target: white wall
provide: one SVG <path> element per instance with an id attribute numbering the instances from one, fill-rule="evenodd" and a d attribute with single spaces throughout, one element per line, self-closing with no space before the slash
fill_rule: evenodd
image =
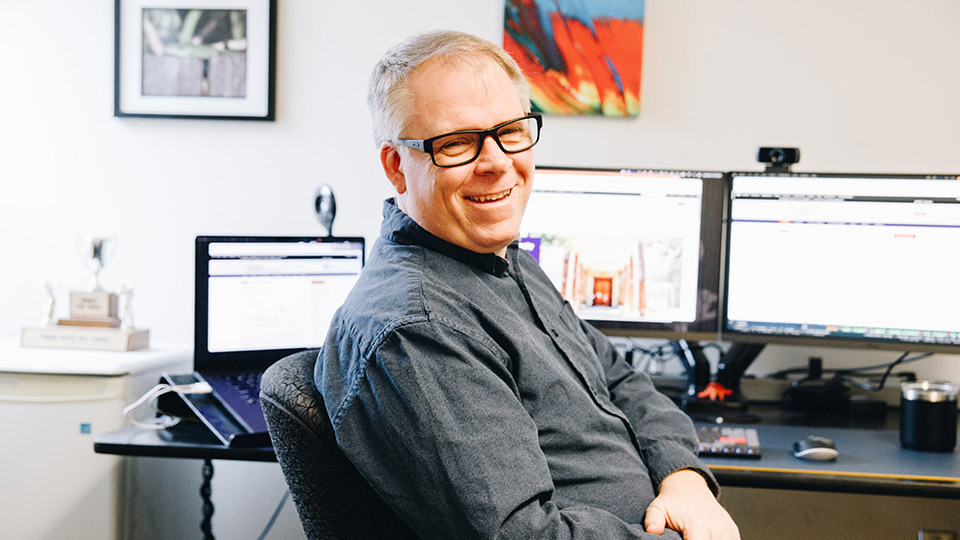
<path id="1" fill-rule="evenodd" d="M 273 123 L 113 118 L 113 2 L 54 2 L 3 2 L 0 11 L 0 231 L 0 335 L 14 334 L 41 318 L 44 280 L 57 284 L 63 317 L 67 292 L 83 285 L 87 277 L 73 244 L 77 232 L 118 235 L 120 248 L 102 276 L 109 289 L 133 283 L 136 322 L 152 329 L 154 342 L 192 342 L 192 241 L 197 234 L 318 234 L 321 230 L 312 213 L 312 197 L 323 181 L 334 187 L 340 208 L 335 233 L 376 237 L 381 200 L 390 193 L 376 160 L 364 98 L 366 79 L 374 60 L 390 45 L 416 31 L 444 27 L 466 30 L 496 41 L 502 39 L 502 0 L 325 2 L 317 0 L 279 0 L 277 59 L 277 120 Z M 539 164 L 757 170 L 753 155 L 760 145 L 798 146 L 803 154 L 797 171 L 960 172 L 960 71 L 959 3 L 942 0 L 916 2 L 837 0 L 647 0 L 641 117 L 634 119 L 548 116 L 536 157 Z M 760 373 L 819 353 L 829 367 L 891 359 L 894 354 L 775 347 L 768 349 L 755 369 Z M 913 366 L 922 375 L 960 380 L 960 361 L 940 356 Z"/>
<path id="2" fill-rule="evenodd" d="M 283 0 L 279 1 L 276 123 L 113 118 L 113 7 L 111 2 L 7 2 L 0 10 L 0 96 L 6 109 L 0 131 L 0 250 L 4 262 L 0 282 L 0 334 L 13 334 L 41 317 L 44 280 L 55 283 L 61 296 L 58 309 L 65 315 L 67 292 L 84 284 L 87 276 L 74 247 L 75 232 L 117 235 L 118 251 L 102 275 L 108 288 L 133 283 L 136 322 L 152 329 L 154 342 L 190 343 L 192 336 L 192 239 L 198 234 L 313 234 L 322 231 L 312 212 L 312 197 L 319 183 L 332 184 L 340 207 L 335 232 L 376 237 L 381 200 L 391 192 L 377 164 L 364 97 L 369 68 L 386 47 L 416 31 L 440 27 L 460 28 L 499 41 L 502 34 L 502 1 L 332 2 Z M 953 25 L 960 15 L 960 3 L 932 0 L 909 6 L 897 1 L 814 0 L 800 4 L 781 0 L 647 0 L 641 117 L 634 119 L 548 116 L 536 159 L 540 164 L 756 170 L 755 149 L 762 144 L 801 147 L 800 171 L 960 172 L 960 99 L 960 71 L 951 68 L 960 51 L 960 37 Z M 830 352 L 824 359 L 842 361 L 850 354 Z"/>

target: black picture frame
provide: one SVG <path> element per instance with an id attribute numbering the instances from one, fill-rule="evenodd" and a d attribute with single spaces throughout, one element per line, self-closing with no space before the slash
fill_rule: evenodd
<path id="1" fill-rule="evenodd" d="M 115 70 L 114 117 L 124 117 L 275 121 L 276 0 L 115 0 Z"/>

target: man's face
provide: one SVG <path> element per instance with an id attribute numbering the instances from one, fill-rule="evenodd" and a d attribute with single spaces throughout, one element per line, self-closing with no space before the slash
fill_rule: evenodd
<path id="1" fill-rule="evenodd" d="M 380 151 L 384 168 L 398 192 L 398 207 L 429 232 L 449 242 L 475 252 L 503 254 L 507 245 L 516 237 L 532 186 L 533 170 L 533 150 L 506 155 L 492 138 L 487 138 L 477 159 L 471 163 L 451 168 L 436 167 L 426 152 L 387 145 Z M 437 60 L 428 60 L 409 77 L 413 114 L 400 137 L 424 139 L 454 131 L 468 129 L 487 129 L 525 114 L 512 82 L 503 70 L 491 61 L 484 60 L 482 70 L 475 63 Z"/>

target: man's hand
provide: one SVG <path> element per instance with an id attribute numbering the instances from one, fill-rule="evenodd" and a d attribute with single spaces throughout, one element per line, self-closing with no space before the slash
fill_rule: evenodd
<path id="1" fill-rule="evenodd" d="M 678 532 L 686 540 L 740 540 L 740 535 L 737 526 L 723 507 L 718 503 L 703 477 L 693 470 L 683 469 L 670 474 L 661 483 L 659 494 L 651 503 L 647 509 L 644 522 L 646 532 L 654 534 L 662 534 L 666 526 Z"/>

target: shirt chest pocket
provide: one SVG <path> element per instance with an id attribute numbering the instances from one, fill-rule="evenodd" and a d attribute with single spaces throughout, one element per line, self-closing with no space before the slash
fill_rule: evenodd
<path id="1" fill-rule="evenodd" d="M 580 331 L 580 322 L 571 305 L 568 301 L 564 301 L 561 306 L 558 316 L 559 320 L 564 332 L 574 333 Z"/>

